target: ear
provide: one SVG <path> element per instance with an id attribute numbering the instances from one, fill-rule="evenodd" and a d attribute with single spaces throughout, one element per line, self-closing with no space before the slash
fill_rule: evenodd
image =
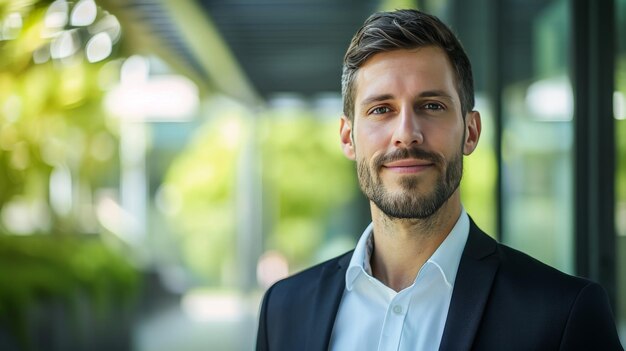
<path id="1" fill-rule="evenodd" d="M 352 137 L 352 122 L 346 116 L 342 116 L 340 122 L 340 138 L 343 152 L 346 157 L 351 160 L 355 160 L 355 154 L 354 145 Z"/>
<path id="2" fill-rule="evenodd" d="M 465 138 L 463 146 L 463 151 L 464 155 L 470 155 L 474 151 L 477 146 L 480 137 L 481 131 L 481 117 L 479 111 L 472 111 L 467 113 L 465 117 L 466 121 L 465 126 L 466 124 Z"/>

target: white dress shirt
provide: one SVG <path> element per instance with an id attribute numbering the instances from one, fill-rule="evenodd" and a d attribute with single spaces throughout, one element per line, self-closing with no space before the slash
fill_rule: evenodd
<path id="1" fill-rule="evenodd" d="M 463 208 L 461 214 L 454 227 L 447 237 L 420 269 L 413 284 L 399 292 L 394 291 L 372 276 L 370 261 L 373 245 L 373 224 L 369 225 L 362 235 L 356 247 L 346 273 L 346 285 L 336 318 L 331 338 L 329 349 L 335 351 L 358 350 L 400 351 L 411 350 L 437 350 L 441 341 L 460 259 L 469 234 L 469 218 Z"/>

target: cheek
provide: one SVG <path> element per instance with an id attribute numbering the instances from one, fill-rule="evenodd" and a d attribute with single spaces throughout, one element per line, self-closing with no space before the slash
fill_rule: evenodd
<path id="1" fill-rule="evenodd" d="M 465 130 L 463 125 L 441 125 L 430 129 L 430 133 L 425 132 L 425 141 L 432 147 L 446 153 L 457 152 L 464 146 Z"/>
<path id="2" fill-rule="evenodd" d="M 361 130 L 360 133 L 355 132 L 354 138 L 355 154 L 357 160 L 370 164 L 376 156 L 387 152 L 387 144 L 381 132 L 375 130 L 369 131 Z"/>
<path id="3" fill-rule="evenodd" d="M 391 128 L 387 125 L 382 123 L 373 123 L 366 121 L 359 124 L 355 130 L 354 137 L 355 144 L 363 150 L 376 150 L 382 148 L 386 148 L 391 138 L 392 132 Z"/>

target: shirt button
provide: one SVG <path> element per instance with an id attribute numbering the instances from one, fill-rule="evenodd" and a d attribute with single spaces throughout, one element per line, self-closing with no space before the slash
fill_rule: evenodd
<path id="1" fill-rule="evenodd" d="M 395 305 L 393 308 L 393 312 L 396 314 L 402 314 L 403 310 L 402 306 L 398 305 Z"/>

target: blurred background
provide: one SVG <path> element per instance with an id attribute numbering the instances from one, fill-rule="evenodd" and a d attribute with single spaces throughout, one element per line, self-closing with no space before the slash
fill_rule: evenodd
<path id="1" fill-rule="evenodd" d="M 0 350 L 253 350 L 261 294 L 276 280 L 351 249 L 370 220 L 368 204 L 358 190 L 354 165 L 341 155 L 338 136 L 341 61 L 352 35 L 372 11 L 415 7 L 439 16 L 454 29 L 466 47 L 474 68 L 477 106 L 483 117 L 483 134 L 478 150 L 466 159 L 462 189 L 463 205 L 481 227 L 498 239 L 568 273 L 589 277 L 603 284 L 610 295 L 622 339 L 626 344 L 626 0 L 479 0 L 475 1 L 449 0 L 177 0 L 0 0 Z"/>

